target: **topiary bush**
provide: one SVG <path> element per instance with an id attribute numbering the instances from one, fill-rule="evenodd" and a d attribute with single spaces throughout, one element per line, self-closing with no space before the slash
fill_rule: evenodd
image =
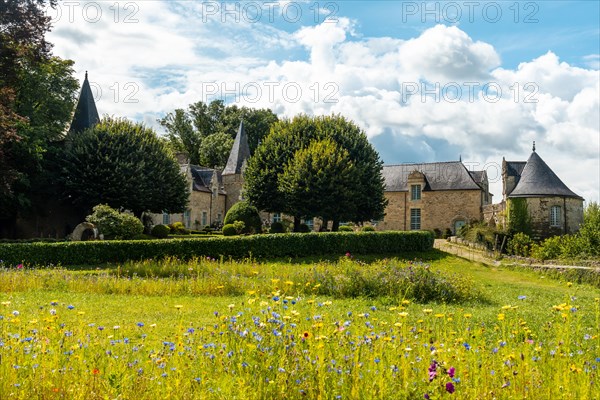
<path id="1" fill-rule="evenodd" d="M 156 238 L 162 239 L 163 238 L 167 238 L 171 230 L 170 230 L 169 226 L 165 225 L 155 225 L 152 229 L 150 234 Z"/>
<path id="2" fill-rule="evenodd" d="M 242 201 L 233 205 L 226 214 L 224 221 L 225 224 L 232 224 L 236 221 L 244 222 L 245 226 L 243 233 L 247 233 L 251 234 L 256 233 L 260 233 L 262 228 L 262 223 L 257 209 L 246 201 Z"/>
<path id="3" fill-rule="evenodd" d="M 236 229 L 234 225 L 232 224 L 227 224 L 223 226 L 222 231 L 223 236 L 233 236 L 238 234 Z"/>
<path id="4" fill-rule="evenodd" d="M 271 225 L 269 232 L 272 234 L 281 233 L 285 233 L 285 229 L 284 225 L 280 222 L 273 222 Z"/>
<path id="5" fill-rule="evenodd" d="M 344 225 L 338 228 L 338 231 L 343 232 L 352 232 L 354 231 L 352 227 Z"/>
<path id="6" fill-rule="evenodd" d="M 189 230 L 185 228 L 185 225 L 181 222 L 176 222 L 169 225 L 169 226 L 171 233 L 171 234 L 175 234 L 182 235 L 190 234 Z"/>
<path id="7" fill-rule="evenodd" d="M 142 233 L 144 229 L 142 222 L 139 219 L 132 215 L 120 212 L 107 205 L 98 205 L 93 208 L 93 213 L 87 216 L 86 220 L 96 226 L 105 239 L 130 239 Z"/>
<path id="8" fill-rule="evenodd" d="M 361 230 L 361 231 L 366 232 L 374 232 L 375 230 L 376 229 L 372 226 L 363 226 Z"/>
<path id="9" fill-rule="evenodd" d="M 311 231 L 309 226 L 306 224 L 303 223 L 299 225 L 297 232 L 300 233 L 309 233 Z"/>

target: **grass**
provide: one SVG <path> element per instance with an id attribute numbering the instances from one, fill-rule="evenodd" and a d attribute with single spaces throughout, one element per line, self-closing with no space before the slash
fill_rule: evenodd
<path id="1" fill-rule="evenodd" d="M 0 391 L 2 399 L 189 398 L 321 398 L 325 399 L 408 398 L 560 398 L 595 399 L 600 391 L 600 293 L 591 285 L 547 277 L 535 272 L 492 268 L 434 251 L 426 254 L 423 262 L 374 257 L 329 259 L 282 260 L 270 262 L 206 260 L 131 263 L 88 270 L 44 269 L 6 269 L 0 272 Z M 448 295 L 448 287 L 455 287 L 454 295 Z"/>

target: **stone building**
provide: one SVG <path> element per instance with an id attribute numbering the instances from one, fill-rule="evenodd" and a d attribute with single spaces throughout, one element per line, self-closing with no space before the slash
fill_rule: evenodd
<path id="1" fill-rule="evenodd" d="M 384 166 L 382 170 L 386 185 L 385 196 L 389 202 L 385 212 L 384 220 L 377 223 L 377 230 L 439 230 L 444 233 L 448 228 L 454 233 L 462 226 L 470 222 L 481 220 L 483 207 L 491 202 L 487 175 L 485 171 L 469 171 L 461 161 L 417 164 L 405 164 Z"/>
<path id="2" fill-rule="evenodd" d="M 532 152 L 527 161 L 507 161 L 503 159 L 502 168 L 503 190 L 503 201 L 499 204 L 484 209 L 484 218 L 488 221 L 493 220 L 497 223 L 506 226 L 510 221 L 511 216 L 509 211 L 511 202 L 522 204 L 527 211 L 529 218 L 533 237 L 537 239 L 576 232 L 583 221 L 583 198 L 568 188 L 536 152 L 534 143 Z"/>
<path id="3" fill-rule="evenodd" d="M 170 224 L 181 221 L 187 229 L 200 230 L 207 226 L 216 227 L 222 225 L 226 213 L 232 205 L 243 199 L 243 172 L 250 154 L 247 135 L 242 121 L 237 132 L 226 166 L 223 170 L 198 166 L 189 164 L 189 160 L 183 155 L 177 155 L 181 167 L 182 173 L 186 175 L 190 190 L 188 209 L 183 214 L 150 214 L 154 224 Z"/>

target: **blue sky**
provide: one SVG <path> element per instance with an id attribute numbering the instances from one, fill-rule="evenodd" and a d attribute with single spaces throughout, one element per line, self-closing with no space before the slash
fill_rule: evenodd
<path id="1" fill-rule="evenodd" d="M 502 157 L 512 160 L 527 160 L 533 139 L 537 142 L 538 153 L 570 188 L 588 200 L 600 200 L 600 57 L 600 1 L 450 1 L 291 1 L 265 2 L 157 1 L 118 2 L 112 1 L 78 1 L 49 13 L 54 19 L 54 30 L 49 36 L 57 55 L 74 60 L 78 76 L 89 70 L 100 113 L 127 117 L 160 129 L 155 120 L 171 111 L 197 101 L 219 98 L 242 105 L 270 108 L 284 118 L 301 112 L 316 115 L 339 113 L 359 123 L 386 163 L 447 161 L 462 158 L 474 169 L 487 169 L 497 200 L 501 195 L 501 184 L 497 176 Z"/>

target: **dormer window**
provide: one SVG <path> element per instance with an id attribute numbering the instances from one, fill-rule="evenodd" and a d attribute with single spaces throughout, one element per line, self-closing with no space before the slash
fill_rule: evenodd
<path id="1" fill-rule="evenodd" d="M 415 201 L 416 200 L 420 200 L 421 198 L 421 185 L 411 185 L 411 200 Z"/>

